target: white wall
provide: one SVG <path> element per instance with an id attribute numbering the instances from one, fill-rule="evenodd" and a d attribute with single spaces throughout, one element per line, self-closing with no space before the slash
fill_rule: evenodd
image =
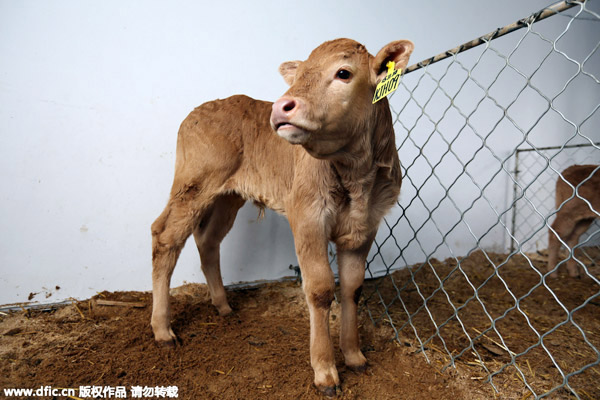
<path id="1" fill-rule="evenodd" d="M 390 40 L 405 38 L 415 41 L 414 63 L 525 16 L 549 4 L 548 0 L 484 2 L 478 0 L 414 2 L 384 1 L 307 2 L 179 1 L 0 1 L 0 169 L 2 186 L 0 190 L 0 304 L 27 301 L 29 293 L 37 293 L 33 301 L 56 301 L 70 297 L 82 298 L 103 290 L 148 290 L 151 286 L 150 225 L 165 204 L 172 179 L 176 133 L 180 122 L 190 110 L 203 102 L 239 93 L 273 101 L 287 89 L 276 71 L 281 61 L 306 58 L 311 50 L 325 40 L 346 36 L 364 43 L 373 53 Z M 247 206 L 240 213 L 232 232 L 221 248 L 225 283 L 278 278 L 289 274 L 288 265 L 295 262 L 292 239 L 286 220 L 270 212 L 264 221 L 256 223 L 257 210 Z M 173 286 L 186 281 L 204 282 L 194 245 L 187 244 L 174 274 Z"/>

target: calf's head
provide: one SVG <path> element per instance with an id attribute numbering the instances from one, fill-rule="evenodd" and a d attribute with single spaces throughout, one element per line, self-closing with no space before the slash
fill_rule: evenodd
<path id="1" fill-rule="evenodd" d="M 405 69 L 414 47 L 413 43 L 407 40 L 394 41 L 383 47 L 374 58 L 359 42 L 347 39 L 337 39 L 322 44 L 314 50 L 306 61 L 291 61 L 283 63 L 279 69 L 284 79 L 290 86 L 289 90 L 273 104 L 270 122 L 277 134 L 291 143 L 303 145 L 312 156 L 319 158 L 328 158 L 343 150 L 346 145 L 368 130 L 373 122 L 376 107 L 387 106 L 387 104 L 371 104 L 376 86 L 386 75 L 388 69 L 386 65 L 389 61 L 394 61 L 396 69 Z"/>

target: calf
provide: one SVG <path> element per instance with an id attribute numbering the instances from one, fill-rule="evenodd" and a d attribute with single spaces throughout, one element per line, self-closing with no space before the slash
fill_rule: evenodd
<path id="1" fill-rule="evenodd" d="M 314 50 L 306 61 L 284 62 L 279 71 L 291 88 L 274 104 L 239 95 L 206 103 L 191 112 L 181 125 L 178 136 L 174 180 L 166 208 L 152 225 L 153 249 L 153 309 L 151 323 L 156 341 L 162 344 L 175 344 L 176 337 L 170 326 L 169 285 L 176 261 L 187 238 L 193 233 L 200 255 L 201 267 L 205 275 L 213 303 L 222 316 L 231 312 L 220 275 L 219 245 L 232 226 L 237 212 L 247 199 L 262 207 L 266 206 L 287 217 L 293 232 L 296 252 L 303 277 L 303 286 L 310 314 L 310 352 L 315 384 L 324 394 L 332 395 L 340 382 L 336 368 L 328 320 L 335 287 L 334 277 L 328 261 L 327 241 L 336 243 L 340 275 L 342 314 L 340 345 L 347 367 L 363 371 L 367 362 L 360 350 L 357 328 L 357 304 L 364 278 L 365 261 L 381 219 L 395 203 L 400 191 L 401 175 L 388 99 L 371 104 L 376 85 L 386 76 L 388 61 L 394 61 L 396 68 L 405 68 L 413 48 L 412 42 L 405 40 L 390 42 L 373 58 L 361 44 L 348 39 L 338 39 L 323 44 Z"/>
<path id="2" fill-rule="evenodd" d="M 559 250 L 561 246 L 559 239 L 565 242 L 571 251 L 578 244 L 580 236 L 587 231 L 594 219 L 600 217 L 600 170 L 598 165 L 573 165 L 562 172 L 556 183 L 555 205 L 557 210 L 556 217 L 549 231 L 548 252 L 548 271 L 553 270 L 557 263 Z M 567 261 L 567 269 L 570 276 L 575 277 L 579 276 L 579 269 L 573 253 Z M 558 272 L 554 271 L 551 276 L 556 277 Z"/>

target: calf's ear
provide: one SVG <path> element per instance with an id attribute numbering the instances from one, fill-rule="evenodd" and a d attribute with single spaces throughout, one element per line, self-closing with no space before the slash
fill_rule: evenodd
<path id="1" fill-rule="evenodd" d="M 279 71 L 282 76 L 287 84 L 291 86 L 293 82 L 295 77 L 296 71 L 301 62 L 302 61 L 289 61 L 281 64 L 279 68 Z"/>
<path id="2" fill-rule="evenodd" d="M 371 69 L 375 79 L 375 83 L 379 83 L 386 75 L 388 69 L 386 64 L 390 61 L 395 61 L 395 69 L 405 69 L 408 64 L 409 58 L 414 48 L 414 44 L 408 40 L 397 40 L 389 43 L 380 50 L 372 61 Z"/>

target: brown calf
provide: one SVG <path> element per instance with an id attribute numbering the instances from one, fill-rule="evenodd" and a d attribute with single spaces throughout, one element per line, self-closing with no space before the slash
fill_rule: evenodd
<path id="1" fill-rule="evenodd" d="M 564 170 L 558 179 L 556 185 L 555 205 L 557 210 L 556 217 L 549 231 L 548 254 L 548 271 L 553 270 L 558 262 L 558 253 L 561 246 L 559 239 L 565 242 L 571 251 L 578 244 L 580 236 L 588 230 L 594 219 L 599 217 L 600 211 L 600 171 L 597 165 L 573 165 Z M 575 277 L 579 276 L 578 264 L 573 255 L 567 260 L 567 269 L 570 276 Z M 554 271 L 551 276 L 556 277 L 558 272 Z M 576 188 L 576 194 L 573 189 Z"/>
<path id="2" fill-rule="evenodd" d="M 400 191 L 401 175 L 389 105 L 386 99 L 371 104 L 376 84 L 386 76 L 388 61 L 394 61 L 397 68 L 405 68 L 413 48 L 411 41 L 402 40 L 389 43 L 374 57 L 359 43 L 345 38 L 323 43 L 314 50 L 306 61 L 285 62 L 279 68 L 290 88 L 275 104 L 240 96 L 205 103 L 191 112 L 180 127 L 177 144 L 175 175 L 168 204 L 152 226 L 153 246 L 153 310 L 151 322 L 156 341 L 173 345 L 176 338 L 170 326 L 169 285 L 176 261 L 187 238 L 193 233 L 200 254 L 201 264 L 213 302 L 221 315 L 231 312 L 220 275 L 219 245 L 232 226 L 238 210 L 247 199 L 287 216 L 293 232 L 296 251 L 303 277 L 303 286 L 310 314 L 310 350 L 315 386 L 330 396 L 340 382 L 336 368 L 328 321 L 330 305 L 334 297 L 334 277 L 328 261 L 327 244 L 331 239 L 337 246 L 341 288 L 342 318 L 340 344 L 347 366 L 360 370 L 365 368 L 366 360 L 360 350 L 357 328 L 357 302 L 364 278 L 365 261 L 381 219 L 395 203 Z"/>

